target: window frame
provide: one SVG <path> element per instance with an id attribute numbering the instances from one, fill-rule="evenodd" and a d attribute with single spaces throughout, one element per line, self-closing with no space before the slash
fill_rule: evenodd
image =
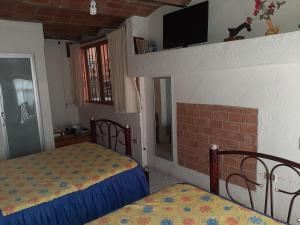
<path id="1" fill-rule="evenodd" d="M 102 100 L 105 99 L 104 86 L 104 78 L 102 73 L 103 69 L 102 64 L 102 57 L 100 49 L 101 44 L 107 44 L 108 46 L 108 41 L 107 39 L 99 41 L 98 41 L 93 43 L 82 46 L 81 49 L 83 52 L 84 63 L 86 76 L 85 84 L 84 84 L 87 88 L 87 97 L 89 98 L 84 101 L 87 103 L 99 104 L 106 105 L 113 105 L 113 95 L 111 101 Z M 96 48 L 97 62 L 99 88 L 100 93 L 99 98 L 100 96 L 101 100 L 91 100 L 90 76 L 89 69 L 87 51 L 90 48 Z M 108 71 L 110 75 L 110 81 L 111 83 L 111 78 L 110 69 L 108 69 Z"/>

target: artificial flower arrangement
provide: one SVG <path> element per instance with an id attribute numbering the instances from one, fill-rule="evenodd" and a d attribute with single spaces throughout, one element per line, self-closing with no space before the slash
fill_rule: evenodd
<path id="1" fill-rule="evenodd" d="M 271 19 L 271 16 L 273 16 L 275 12 L 279 10 L 283 4 L 284 5 L 286 2 L 287 1 L 278 2 L 277 0 L 275 4 L 273 0 L 255 0 L 255 8 L 253 14 L 254 16 L 259 18 L 261 20 L 265 20 L 267 24 L 268 28 L 268 29 L 265 34 L 266 35 L 277 34 L 279 31 L 279 26 L 274 26 Z"/>

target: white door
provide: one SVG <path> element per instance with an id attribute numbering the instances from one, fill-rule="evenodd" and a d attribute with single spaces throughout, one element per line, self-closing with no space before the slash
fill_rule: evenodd
<path id="1" fill-rule="evenodd" d="M 0 54 L 0 70 L 1 102 L 0 107 L 2 116 L 1 117 L 0 140 L 0 158 L 15 158 L 39 152 L 42 150 L 43 145 L 40 108 L 38 94 L 34 63 L 33 56 L 22 54 Z"/>

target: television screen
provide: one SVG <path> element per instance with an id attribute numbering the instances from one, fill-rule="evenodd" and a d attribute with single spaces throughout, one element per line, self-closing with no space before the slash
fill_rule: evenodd
<path id="1" fill-rule="evenodd" d="M 163 16 L 163 48 L 166 49 L 182 46 L 185 47 L 189 45 L 205 42 L 207 41 L 208 23 L 208 9 L 209 5 L 207 1 L 188 7 L 187 8 L 170 13 Z"/>

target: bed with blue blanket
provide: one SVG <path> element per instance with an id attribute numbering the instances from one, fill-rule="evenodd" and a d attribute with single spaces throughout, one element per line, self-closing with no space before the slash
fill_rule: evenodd
<path id="1" fill-rule="evenodd" d="M 90 143 L 86 142 L 57 149 L 15 159 L 5 161 L 0 163 L 0 225 L 81 225 L 142 198 L 149 194 L 149 190 L 148 183 L 143 170 L 136 161 L 129 157 L 95 143 Z"/>

